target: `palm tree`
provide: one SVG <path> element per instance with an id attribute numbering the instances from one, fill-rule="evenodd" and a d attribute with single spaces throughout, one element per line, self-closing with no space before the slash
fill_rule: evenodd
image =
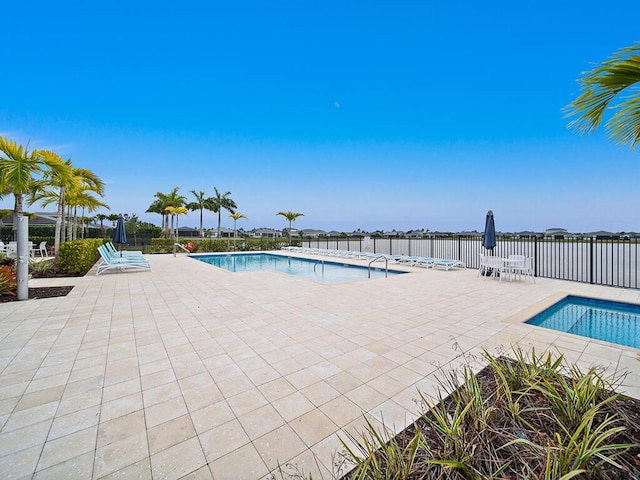
<path id="1" fill-rule="evenodd" d="M 152 213 L 158 213 L 162 215 L 162 229 L 164 234 L 168 236 L 169 234 L 169 212 L 167 211 L 167 207 L 179 207 L 185 205 L 186 197 L 177 194 L 179 187 L 175 187 L 172 191 L 167 194 L 158 191 L 155 195 L 156 199 L 148 208 L 145 212 Z"/>
<path id="2" fill-rule="evenodd" d="M 212 198 L 205 198 L 205 194 L 203 191 L 197 192 L 195 190 L 191 190 L 191 192 L 197 200 L 195 202 L 191 202 L 186 205 L 189 210 L 193 211 L 200 210 L 200 225 L 199 234 L 202 239 L 204 237 L 203 218 L 203 210 L 205 209 L 212 210 Z"/>
<path id="3" fill-rule="evenodd" d="M 174 214 L 176 218 L 176 222 L 175 237 L 177 239 L 179 235 L 178 234 L 179 229 L 178 224 L 179 216 L 181 215 L 185 215 L 189 212 L 188 211 L 187 207 L 183 206 L 179 206 L 181 207 L 175 207 L 174 210 Z"/>
<path id="4" fill-rule="evenodd" d="M 176 213 L 175 214 L 176 207 L 170 205 L 170 206 L 165 207 L 164 212 L 165 210 L 165 214 L 167 217 L 167 224 L 168 222 L 168 217 L 172 218 L 171 219 L 171 224 L 169 232 L 168 231 L 169 236 L 173 237 L 175 233 L 174 226 L 174 221 Z"/>
<path id="5" fill-rule="evenodd" d="M 110 207 L 91 195 L 91 193 L 96 193 L 99 197 L 104 197 L 104 183 L 93 171 L 83 168 L 72 167 L 72 173 L 75 181 L 70 183 L 62 200 L 67 207 L 69 223 L 68 228 L 68 237 L 73 240 L 77 233 L 75 227 L 76 226 L 77 208 L 88 209 L 90 213 L 99 207 L 109 208 Z M 71 164 L 69 159 L 69 165 Z"/>
<path id="6" fill-rule="evenodd" d="M 104 208 L 108 208 L 108 205 L 96 198 L 90 193 L 94 191 L 84 185 L 82 188 L 71 191 L 68 192 L 67 199 L 68 206 L 70 211 L 73 211 L 73 219 L 70 231 L 72 232 L 71 239 L 77 238 L 77 229 L 75 228 L 78 222 L 77 215 L 77 209 L 79 206 L 82 210 L 81 218 L 84 218 L 85 208 L 90 213 L 101 207 Z M 82 223 L 82 235 L 84 238 L 84 223 Z"/>
<path id="7" fill-rule="evenodd" d="M 38 184 L 45 185 L 45 175 L 49 172 L 62 178 L 68 174 L 68 167 L 58 159 L 46 158 L 37 150 L 30 151 L 26 148 L 7 138 L 0 136 L 0 195 L 12 193 L 15 200 L 14 229 L 17 228 L 17 219 L 23 215 L 23 198 Z M 19 300 L 28 300 L 28 262 L 17 262 L 16 273 L 18 283 L 17 296 Z M 27 240 L 23 229 L 17 229 L 16 239 L 19 247 L 26 244 Z M 21 256 L 25 253 L 20 251 Z"/>
<path id="8" fill-rule="evenodd" d="M 233 218 L 234 222 L 234 251 L 236 247 L 236 241 L 237 233 L 236 224 L 237 220 L 238 220 L 242 218 L 247 219 L 245 215 L 240 212 L 235 212 L 230 215 L 230 218 Z"/>
<path id="9" fill-rule="evenodd" d="M 46 175 L 50 174 L 68 178 L 69 174 L 67 166 L 59 158 L 52 158 L 42 155 L 42 151 L 34 150 L 30 151 L 26 148 L 7 138 L 0 136 L 0 194 L 13 193 L 15 200 L 15 213 L 17 217 L 23 214 L 24 198 L 37 185 L 46 186 Z"/>
<path id="10" fill-rule="evenodd" d="M 64 222 L 65 218 L 64 211 L 66 206 L 67 211 L 68 231 L 67 235 L 69 239 L 75 238 L 76 234 L 75 226 L 78 207 L 82 208 L 84 217 L 84 210 L 88 209 L 90 213 L 99 207 L 110 208 L 106 204 L 94 197 L 91 193 L 96 193 L 99 197 L 104 197 L 104 182 L 92 171 L 88 169 L 73 167 L 70 159 L 63 162 L 69 170 L 71 176 L 67 178 L 62 178 L 58 175 L 47 174 L 48 181 L 44 188 L 40 185 L 36 184 L 31 193 L 30 198 L 31 204 L 40 201 L 43 206 L 53 203 L 57 203 L 57 212 L 55 238 L 55 246 L 56 256 L 59 249 L 59 245 L 64 239 Z M 48 151 L 40 152 L 45 158 L 62 160 L 56 153 Z"/>
<path id="11" fill-rule="evenodd" d="M 221 235 L 221 211 L 224 209 L 234 214 L 237 207 L 236 203 L 229 197 L 232 192 L 228 191 L 222 194 L 218 191 L 217 187 L 214 186 L 215 196 L 210 198 L 211 202 L 211 206 L 210 210 L 218 214 L 218 220 L 217 235 L 219 239 Z"/>
<path id="12" fill-rule="evenodd" d="M 96 214 L 95 218 L 100 221 L 101 234 L 104 239 L 105 235 L 104 221 L 108 219 L 108 215 L 104 214 Z M 136 219 L 137 221 L 137 216 Z"/>
<path id="13" fill-rule="evenodd" d="M 618 144 L 630 143 L 632 150 L 640 141 L 640 90 L 636 87 L 640 87 L 640 42 L 636 42 L 633 46 L 622 49 L 615 53 L 598 67 L 589 72 L 585 72 L 579 82 L 583 91 L 567 108 L 568 116 L 580 115 L 568 125 L 582 133 L 590 133 L 596 130 L 602 121 L 605 111 L 609 108 L 618 110 L 607 122 L 605 128 L 610 137 Z M 627 97 L 619 98 L 622 92 L 628 93 Z M 618 97 L 618 103 L 612 106 L 612 102 Z"/>
<path id="14" fill-rule="evenodd" d="M 289 222 L 289 245 L 291 245 L 291 237 L 292 221 L 294 221 L 299 217 L 305 215 L 302 213 L 300 213 L 288 211 L 281 211 L 276 214 L 285 217 Z"/>
<path id="15" fill-rule="evenodd" d="M 33 196 L 32 203 L 39 198 L 42 202 L 44 207 L 50 203 L 56 203 L 57 209 L 56 222 L 54 240 L 54 253 L 57 260 L 59 253 L 60 242 L 64 241 L 64 208 L 65 198 L 67 190 L 81 187 L 80 177 L 75 176 L 71 164 L 71 159 L 67 159 L 64 163 L 68 168 L 70 177 L 62 176 L 56 173 L 50 175 L 49 183 L 51 188 L 41 189 L 36 189 Z M 63 162 L 63 161 L 56 153 L 46 150 L 41 152 L 44 157 Z"/>
<path id="16" fill-rule="evenodd" d="M 116 226 L 116 223 L 119 219 L 119 215 L 117 214 L 112 214 L 107 216 L 107 219 L 112 222 L 112 230 L 114 230 Z M 113 231 L 112 234 L 113 236 Z"/>

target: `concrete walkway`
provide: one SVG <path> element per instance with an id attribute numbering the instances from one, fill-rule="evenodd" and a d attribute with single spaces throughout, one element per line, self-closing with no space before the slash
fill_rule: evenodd
<path id="1" fill-rule="evenodd" d="M 230 273 L 182 255 L 149 255 L 152 272 L 107 273 L 79 278 L 30 281 L 30 286 L 76 284 L 69 296 L 0 304 L 0 478 L 157 479 L 262 479 L 280 465 L 285 473 L 300 471 L 326 480 L 339 472 L 334 463 L 341 441 L 363 430 L 365 413 L 375 426 L 399 431 L 416 418 L 418 391 L 434 396 L 438 376 L 467 362 L 480 369 L 482 348 L 494 353 L 509 353 L 513 344 L 542 351 L 551 348 L 584 367 L 595 364 L 629 372 L 623 392 L 640 398 L 640 363 L 634 350 L 521 324 L 520 320 L 563 292 L 640 303 L 640 292 L 537 278 L 537 283 L 501 282 L 476 276 L 475 270 L 437 271 L 421 269 L 391 278 L 328 286 L 274 272 Z"/>

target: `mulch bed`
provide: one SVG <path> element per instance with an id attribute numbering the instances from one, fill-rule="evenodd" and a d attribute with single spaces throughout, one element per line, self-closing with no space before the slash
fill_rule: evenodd
<path id="1" fill-rule="evenodd" d="M 607 413 L 615 413 L 619 419 L 618 425 L 624 426 L 625 430 L 617 435 L 614 440 L 618 442 L 636 444 L 626 452 L 615 458 L 622 466 L 622 470 L 606 464 L 597 472 L 591 471 L 578 475 L 578 479 L 627 480 L 640 480 L 640 400 L 622 395 L 607 409 Z M 436 451 L 442 448 L 442 437 L 422 417 L 396 435 L 395 439 L 402 448 L 407 447 L 417 430 L 421 431 L 425 442 Z M 470 478 L 456 469 L 437 468 L 423 464 L 406 477 L 409 480 L 466 480 Z M 530 461 L 524 451 L 519 454 L 517 448 L 498 450 L 505 455 L 500 460 L 512 462 L 512 468 L 496 477 L 500 480 L 519 480 L 527 478 L 513 472 L 523 471 L 522 464 Z M 494 370 L 489 365 L 476 375 L 483 392 L 483 398 L 487 398 L 495 391 L 494 387 L 496 379 Z M 531 415 L 535 428 L 522 432 L 530 437 L 552 435 L 548 430 L 542 416 Z M 453 412 L 455 404 L 450 394 L 444 401 L 448 411 Z M 505 439 L 494 436 L 493 447 L 497 448 L 505 444 Z M 416 464 L 426 459 L 426 452 L 418 452 Z M 341 477 L 342 480 L 354 480 L 354 470 Z M 541 409 L 549 405 L 539 404 Z M 383 457 L 378 457 L 384 465 Z M 425 415 L 433 418 L 430 412 Z"/>
<path id="2" fill-rule="evenodd" d="M 30 287 L 28 290 L 29 294 L 28 295 L 29 299 L 34 299 L 51 298 L 65 296 L 73 289 L 73 286 L 52 286 L 50 287 Z M 14 295 L 0 295 L 0 303 L 4 303 L 8 302 L 17 301 L 17 297 Z"/>

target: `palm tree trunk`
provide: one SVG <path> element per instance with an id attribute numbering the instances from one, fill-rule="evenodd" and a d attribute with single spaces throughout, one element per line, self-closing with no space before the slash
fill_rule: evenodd
<path id="1" fill-rule="evenodd" d="M 78 235 L 77 228 L 77 207 L 73 207 L 73 218 L 71 223 L 73 224 L 71 240 L 73 240 L 77 239 L 77 233 Z"/>
<path id="2" fill-rule="evenodd" d="M 67 207 L 67 232 L 66 236 L 69 240 L 73 240 L 72 233 L 73 224 L 72 219 L 72 208 L 69 204 Z"/>
<path id="3" fill-rule="evenodd" d="M 204 238 L 203 221 L 203 208 L 200 208 L 200 237 L 203 238 Z"/>
<path id="4" fill-rule="evenodd" d="M 18 221 L 17 220 L 18 216 L 23 214 L 23 198 L 22 194 L 14 194 L 14 206 L 12 228 L 12 237 L 14 241 L 17 241 L 16 233 L 17 229 L 17 225 Z"/>
<path id="5" fill-rule="evenodd" d="M 61 185 L 60 189 L 58 202 L 54 239 L 54 254 L 56 261 L 59 257 L 59 250 L 62 236 L 63 228 L 64 206 L 64 199 L 65 187 Z"/>
<path id="6" fill-rule="evenodd" d="M 81 226 L 81 238 L 85 239 L 85 207 L 82 207 Z"/>

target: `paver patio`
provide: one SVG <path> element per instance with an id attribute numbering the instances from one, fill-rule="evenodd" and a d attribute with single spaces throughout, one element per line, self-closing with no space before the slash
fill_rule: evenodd
<path id="1" fill-rule="evenodd" d="M 638 351 L 514 322 L 556 294 L 567 293 L 640 303 L 640 291 L 542 279 L 535 283 L 499 282 L 476 276 L 476 270 L 439 271 L 416 269 L 411 274 L 338 285 L 324 285 L 274 272 L 230 273 L 181 255 L 149 255 L 152 272 L 89 274 L 83 278 L 31 280 L 29 285 L 76 284 L 67 297 L 0 304 L 0 478 L 96 478 L 167 478 L 262 479 L 281 464 L 285 473 L 298 469 L 319 478 L 332 478 L 334 453 L 341 448 L 339 439 L 363 430 L 365 413 L 375 426 L 399 431 L 416 418 L 418 391 L 433 395 L 439 374 L 469 361 L 479 367 L 482 348 L 494 353 L 509 352 L 511 345 L 562 352 L 569 360 L 585 367 L 596 364 L 629 372 L 623 392 L 640 398 L 640 364 Z"/>

